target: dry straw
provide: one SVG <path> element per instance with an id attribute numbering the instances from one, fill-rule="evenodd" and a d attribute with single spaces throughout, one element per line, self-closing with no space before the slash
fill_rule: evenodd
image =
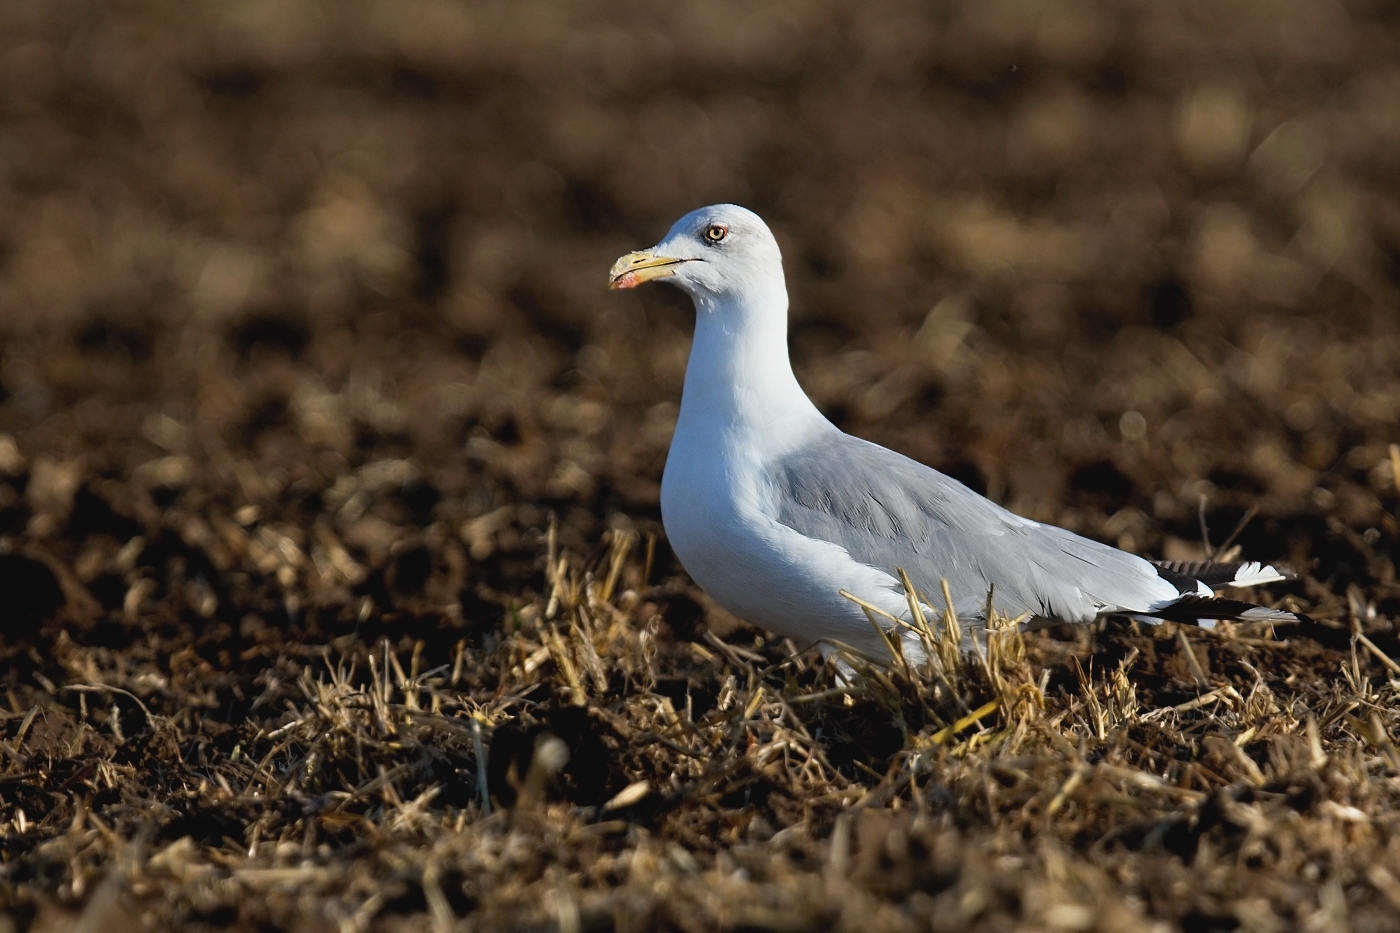
<path id="1" fill-rule="evenodd" d="M 1152 917 L 1174 923 L 1228 917 L 1249 928 L 1395 929 L 1400 890 L 1392 831 L 1400 788 L 1395 667 L 1376 638 L 1323 628 L 1279 642 L 1268 629 L 1224 625 L 1216 632 L 1129 624 L 1031 635 L 989 603 L 986 632 L 970 632 L 945 584 L 935 599 L 905 581 L 909 619 L 894 619 L 852 594 L 884 637 L 890 656 L 873 660 L 836 645 L 832 661 L 750 633 L 691 641 L 663 635 L 665 592 L 645 586 L 653 548 L 619 532 L 591 563 L 548 546 L 545 593 L 506 609 L 499 638 L 434 647 L 423 641 L 345 641 L 313 653 L 279 656 L 255 682 L 230 683 L 199 669 L 161 683 L 153 662 L 131 663 L 99 649 L 63 647 L 69 683 L 12 694 L 10 738 L 0 743 L 4 868 L 11 878 L 60 878 L 55 898 L 9 904 L 38 914 L 38 929 L 179 928 L 213 919 L 232 928 L 419 929 L 893 929 L 1135 929 Z"/>

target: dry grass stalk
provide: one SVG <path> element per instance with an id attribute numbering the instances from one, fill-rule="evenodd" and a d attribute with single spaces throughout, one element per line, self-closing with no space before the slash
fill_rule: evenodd
<path id="1" fill-rule="evenodd" d="M 659 643 L 634 537 L 618 533 L 591 564 L 558 550 L 547 556 L 547 595 L 512 607 L 508 632 L 492 646 L 385 639 L 277 661 L 224 741 L 205 741 L 213 708 L 183 705 L 145 669 L 92 649 L 64 648 L 70 682 L 16 696 L 2 782 L 39 786 L 71 806 L 12 799 L 0 814 L 9 865 L 57 873 L 75 904 L 104 882 L 122 904 L 182 923 L 217 909 L 233 910 L 241 923 L 289 925 L 308 911 L 347 930 L 391 929 L 393 917 L 418 911 L 424 928 L 443 930 L 525 916 L 564 930 L 639 923 L 714 928 L 744 924 L 877 928 L 898 891 L 912 912 L 965 928 L 1003 922 L 1070 927 L 1186 908 L 1153 901 L 1150 887 L 1126 901 L 1114 865 L 1193 879 L 1215 870 L 1194 851 L 1270 857 L 1279 872 L 1303 872 L 1304 854 L 1398 804 L 1395 690 L 1360 651 L 1326 654 L 1343 675 L 1329 684 L 1295 678 L 1295 652 L 1242 627 L 1223 635 L 1110 625 L 1096 645 L 1029 634 L 990 605 L 987 630 L 972 641 L 945 591 L 942 615 L 904 578 L 910 618 L 896 621 L 863 604 L 887 639 L 892 663 L 881 666 L 837 646 L 843 670 L 763 638 Z M 1392 877 L 1362 855 L 1344 854 L 1333 870 L 1366 882 L 1315 895 L 1376 923 L 1396 895 Z M 166 741 L 187 749 L 184 766 L 146 774 L 130 756 L 93 761 L 86 749 L 150 748 Z M 147 787 L 147 802 L 117 810 L 84 804 L 116 789 Z M 121 864 L 118 855 L 152 831 L 161 834 L 151 856 Z M 1294 903 L 1276 891 L 1246 910 L 1282 912 Z M 1375 853 L 1385 837 L 1371 832 L 1344 852 Z M 1218 686 L 1199 692 L 1206 650 Z M 83 705 L 94 695 L 116 700 L 116 714 Z M 1313 803 L 1288 802 L 1301 786 L 1313 787 Z M 233 830 L 199 829 L 207 813 Z M 904 645 L 917 645 L 926 663 L 910 663 Z"/>

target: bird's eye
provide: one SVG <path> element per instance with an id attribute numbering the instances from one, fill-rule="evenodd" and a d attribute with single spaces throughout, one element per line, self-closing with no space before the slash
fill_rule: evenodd
<path id="1" fill-rule="evenodd" d="M 711 243 L 718 243 L 726 238 L 729 231 L 724 225 L 714 224 L 708 227 L 704 234 L 705 238 Z"/>

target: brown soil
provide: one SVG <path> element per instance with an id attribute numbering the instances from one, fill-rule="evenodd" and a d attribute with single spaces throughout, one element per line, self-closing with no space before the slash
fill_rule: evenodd
<path id="1" fill-rule="evenodd" d="M 993 0 L 795 4 L 242 0 L 14 0 L 0 5 L 0 410 L 0 930 L 910 929 L 1400 929 L 1400 639 L 1400 477 L 1400 121 L 1400 8 L 1388 0 L 1195 3 Z M 688 301 L 663 288 L 609 295 L 602 279 L 615 256 L 655 241 L 684 210 L 720 199 L 747 204 L 771 221 L 787 256 L 798 377 L 836 423 L 947 471 L 1018 511 L 1154 557 L 1199 558 L 1210 544 L 1293 566 L 1303 577 L 1252 596 L 1311 613 L 1316 623 L 1269 629 L 1105 626 L 995 636 L 989 659 L 869 673 L 843 688 L 828 669 L 712 608 L 667 551 L 656 499 L 692 326 Z"/>

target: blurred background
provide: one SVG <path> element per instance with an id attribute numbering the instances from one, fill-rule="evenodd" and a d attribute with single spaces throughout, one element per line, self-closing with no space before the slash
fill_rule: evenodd
<path id="1" fill-rule="evenodd" d="M 1253 557 L 1289 559 L 1338 593 L 1396 553 L 1395 481 L 1386 446 L 1400 438 L 1400 5 L 1390 1 L 1028 0 L 706 3 L 235 0 L 8 0 L 0 8 L 0 549 L 27 556 L 0 576 L 48 566 L 72 611 L 88 618 L 200 617 L 256 636 L 261 619 L 319 626 L 381 609 L 473 622 L 538 582 L 543 530 L 554 512 L 565 545 L 586 551 L 611 527 L 659 533 L 658 489 L 693 325 L 688 300 L 665 287 L 610 295 L 604 275 L 616 255 L 657 241 L 677 216 L 706 202 L 737 201 L 764 215 L 782 243 L 791 291 L 793 356 L 801 381 L 836 424 L 937 466 L 1014 509 L 1156 557 L 1200 554 L 1199 507 L 1217 544 L 1254 505 L 1260 512 L 1239 538 Z M 662 544 L 658 577 L 677 572 Z"/>

